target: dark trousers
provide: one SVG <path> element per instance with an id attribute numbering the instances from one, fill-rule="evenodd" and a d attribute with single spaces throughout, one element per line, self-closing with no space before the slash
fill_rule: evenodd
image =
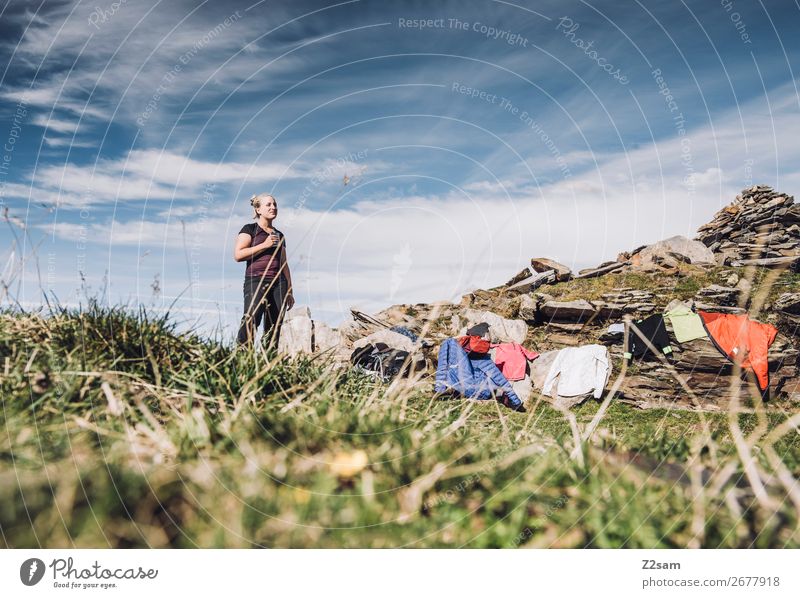
<path id="1" fill-rule="evenodd" d="M 281 325 L 286 308 L 286 298 L 288 290 L 286 280 L 282 274 L 274 279 L 264 279 L 259 276 L 246 276 L 243 284 L 244 298 L 244 312 L 236 340 L 241 344 L 253 344 L 255 333 L 263 318 L 264 324 L 264 334 L 262 341 L 267 347 L 272 346 L 277 348 Z"/>

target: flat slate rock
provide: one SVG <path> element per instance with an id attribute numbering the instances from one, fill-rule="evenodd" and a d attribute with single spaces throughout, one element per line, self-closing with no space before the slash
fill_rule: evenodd
<path id="1" fill-rule="evenodd" d="M 595 307 L 589 302 L 582 299 L 564 302 L 554 301 L 548 301 L 541 305 L 539 309 L 541 316 L 544 321 L 571 322 L 581 322 L 587 320 L 596 314 Z"/>
<path id="2" fill-rule="evenodd" d="M 531 258 L 531 268 L 535 271 L 540 273 L 554 270 L 556 274 L 556 278 L 558 282 L 568 281 L 572 276 L 572 271 L 566 266 L 548 258 Z"/>

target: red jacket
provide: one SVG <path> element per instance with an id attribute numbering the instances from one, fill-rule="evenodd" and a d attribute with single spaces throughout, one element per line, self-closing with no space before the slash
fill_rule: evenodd
<path id="1" fill-rule="evenodd" d="M 712 341 L 718 349 L 732 361 L 740 360 L 741 368 L 750 369 L 755 373 L 759 387 L 762 392 L 766 391 L 769 385 L 768 358 L 768 349 L 774 341 L 778 331 L 774 326 L 750 320 L 746 314 L 740 315 L 697 311 Z"/>
<path id="2" fill-rule="evenodd" d="M 505 377 L 510 381 L 515 381 L 524 379 L 528 360 L 533 360 L 539 357 L 538 353 L 529 350 L 517 343 L 494 343 L 490 346 L 496 349 L 494 361 Z"/>

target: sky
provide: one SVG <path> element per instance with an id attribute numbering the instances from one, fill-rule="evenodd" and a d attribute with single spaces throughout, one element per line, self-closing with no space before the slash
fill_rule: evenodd
<path id="1" fill-rule="evenodd" d="M 35 311 L 48 303 L 79 307 L 89 300 L 171 313 L 179 326 L 232 339 L 242 312 L 244 264 L 233 261 L 233 245 L 241 227 L 252 220 L 249 196 L 264 191 L 276 196 L 280 210 L 275 224 L 285 235 L 297 306 L 309 306 L 313 317 L 337 326 L 353 307 L 370 313 L 394 304 L 458 300 L 466 291 L 502 284 L 536 257 L 549 257 L 578 270 L 617 258 L 617 253 L 679 234 L 690 237 L 744 188 L 762 183 L 793 195 L 800 187 L 800 97 L 797 86 L 800 6 L 796 0 L 596 1 L 254 1 L 117 0 L 24 2 L 0 0 L 0 185 L 2 304 Z"/>

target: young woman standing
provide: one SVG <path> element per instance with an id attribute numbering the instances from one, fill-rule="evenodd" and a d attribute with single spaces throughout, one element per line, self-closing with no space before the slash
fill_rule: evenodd
<path id="1" fill-rule="evenodd" d="M 277 347 L 284 312 L 294 305 L 291 278 L 286 255 L 284 234 L 272 226 L 278 212 L 277 202 L 272 195 L 263 193 L 253 196 L 250 200 L 256 221 L 243 226 L 237 237 L 234 254 L 235 261 L 247 263 L 243 288 L 244 294 L 244 312 L 236 340 L 241 344 L 253 345 L 255 333 L 263 317 L 264 321 L 264 335 L 261 340 L 269 347 Z"/>

